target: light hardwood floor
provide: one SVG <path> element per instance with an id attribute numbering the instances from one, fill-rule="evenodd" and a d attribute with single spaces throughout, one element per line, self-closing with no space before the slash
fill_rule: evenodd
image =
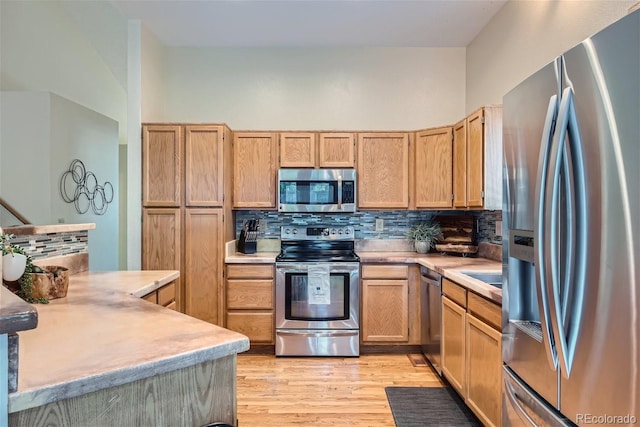
<path id="1" fill-rule="evenodd" d="M 322 358 L 318 357 L 296 358 L 277 358 L 271 355 L 247 355 L 239 354 L 237 360 L 237 402 L 239 427 L 295 426 L 395 426 L 384 388 L 388 386 L 409 386 L 442 387 L 443 383 L 429 366 L 414 366 L 406 354 L 380 355 L 364 355 L 357 358 Z"/>

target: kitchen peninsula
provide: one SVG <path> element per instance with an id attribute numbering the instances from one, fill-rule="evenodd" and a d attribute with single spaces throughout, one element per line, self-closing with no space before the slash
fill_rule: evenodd
<path id="1" fill-rule="evenodd" d="M 54 425 L 203 425 L 217 421 L 234 424 L 236 420 L 236 354 L 248 350 L 249 342 L 245 336 L 146 301 L 141 298 L 178 278 L 178 271 L 129 271 L 97 272 L 81 271 L 71 275 L 67 296 L 36 307 L 38 314 L 38 328 L 19 333 L 18 386 L 16 392 L 8 394 L 9 426 Z"/>

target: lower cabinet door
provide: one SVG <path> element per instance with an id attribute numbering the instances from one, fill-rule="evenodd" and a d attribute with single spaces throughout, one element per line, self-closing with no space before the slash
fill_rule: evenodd
<path id="1" fill-rule="evenodd" d="M 501 426 L 501 387 L 502 369 L 501 342 L 502 334 L 490 326 L 470 314 L 466 314 L 466 347 L 467 354 L 466 358 L 467 388 L 466 403 L 475 413 L 485 426 Z"/>
<path id="2" fill-rule="evenodd" d="M 443 295 L 442 300 L 442 315 L 441 346 L 442 369 L 443 373 L 451 384 L 458 392 L 462 396 L 466 396 L 465 381 L 465 324 L 466 310 Z"/>
<path id="3" fill-rule="evenodd" d="M 250 312 L 244 311 L 234 312 L 228 311 L 226 318 L 226 328 L 237 332 L 247 336 L 251 343 L 268 344 L 274 344 L 274 318 L 272 312 Z"/>

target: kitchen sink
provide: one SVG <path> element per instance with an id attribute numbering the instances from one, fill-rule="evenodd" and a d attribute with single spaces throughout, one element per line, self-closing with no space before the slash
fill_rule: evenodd
<path id="1" fill-rule="evenodd" d="M 502 288 L 502 273 L 482 272 L 461 271 L 461 273 L 466 275 L 470 277 L 481 281 L 490 285 L 498 288 Z"/>

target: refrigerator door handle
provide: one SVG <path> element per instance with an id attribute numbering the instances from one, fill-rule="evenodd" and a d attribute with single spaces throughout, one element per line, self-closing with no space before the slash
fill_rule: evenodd
<path id="1" fill-rule="evenodd" d="M 554 242 L 550 256 L 551 274 L 553 278 L 551 285 L 551 306 L 553 310 L 552 323 L 560 365 L 564 376 L 569 379 L 575 355 L 582 317 L 586 268 L 586 186 L 580 136 L 573 98 L 573 89 L 569 86 L 563 92 L 558 115 L 558 124 L 552 145 L 551 166 L 553 177 L 550 214 L 552 227 L 544 234 Z M 560 266 L 560 254 L 558 240 L 560 231 L 559 227 L 560 203 L 559 193 L 561 171 L 565 172 L 563 178 L 567 194 L 566 211 L 566 224 L 570 224 L 565 231 L 567 254 L 564 265 L 564 275 L 561 289 Z"/>
<path id="2" fill-rule="evenodd" d="M 550 366 L 553 370 L 557 370 L 558 362 L 554 341 L 549 301 L 548 282 L 553 279 L 549 276 L 548 260 L 546 256 L 549 252 L 549 241 L 545 238 L 547 202 L 545 196 L 548 192 L 549 168 L 549 159 L 552 146 L 552 140 L 558 108 L 558 98 L 556 94 L 550 97 L 542 135 L 540 158 L 538 164 L 536 191 L 538 197 L 536 201 L 537 225 L 535 236 L 535 264 L 537 283 L 537 292 L 542 308 L 541 318 L 542 333 L 545 351 Z"/>

